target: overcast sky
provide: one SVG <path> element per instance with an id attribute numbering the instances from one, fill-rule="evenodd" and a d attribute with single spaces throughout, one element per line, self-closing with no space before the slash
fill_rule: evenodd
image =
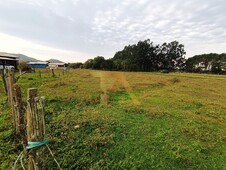
<path id="1" fill-rule="evenodd" d="M 85 61 L 90 58 L 100 55 L 109 58 L 113 57 L 116 51 L 122 50 L 125 45 L 131 44 L 148 38 L 156 44 L 161 44 L 164 42 L 170 42 L 176 40 L 185 45 L 185 49 L 187 53 L 186 57 L 190 57 L 196 54 L 214 52 L 221 53 L 226 52 L 226 0 L 189 0 L 185 1 L 179 0 L 0 0 L 0 51 L 18 53 L 22 53 L 38 59 L 44 60 L 54 58 L 67 62 L 72 62 Z"/>

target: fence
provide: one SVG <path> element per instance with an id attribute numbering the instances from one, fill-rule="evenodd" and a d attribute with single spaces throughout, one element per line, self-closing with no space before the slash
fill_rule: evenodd
<path id="1" fill-rule="evenodd" d="M 20 86 L 16 82 L 17 78 L 15 76 L 14 70 L 3 70 L 2 76 L 6 94 L 9 105 L 11 110 L 14 128 L 17 136 L 22 139 L 22 144 L 23 142 L 24 149 L 18 157 L 14 165 L 14 169 L 16 169 L 17 163 L 19 161 L 21 161 L 21 165 L 23 165 L 22 159 L 23 153 L 26 152 L 28 156 L 28 170 L 33 170 L 46 169 L 44 161 L 45 157 L 43 154 L 44 148 L 40 146 L 46 145 L 48 149 L 54 160 L 57 164 L 60 170 L 61 169 L 52 152 L 48 146 L 48 141 L 45 137 L 45 121 L 44 117 L 45 113 L 45 97 L 38 97 L 38 90 L 35 88 L 31 88 L 27 90 L 27 106 L 24 105 L 22 99 L 21 90 Z M 25 170 L 24 166 L 21 167 Z"/>

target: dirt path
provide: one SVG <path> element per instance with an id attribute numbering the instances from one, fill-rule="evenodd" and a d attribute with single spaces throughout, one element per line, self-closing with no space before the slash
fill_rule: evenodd
<path id="1" fill-rule="evenodd" d="M 109 100 L 109 96 L 107 95 L 107 91 L 116 91 L 121 89 L 125 89 L 130 96 L 134 105 L 140 105 L 140 103 L 137 99 L 135 95 L 132 93 L 132 89 L 129 83 L 126 79 L 125 73 L 123 72 L 115 72 L 99 71 L 95 71 L 90 74 L 95 77 L 99 77 L 100 79 L 100 85 L 102 92 L 103 90 L 103 95 L 101 96 L 101 100 L 102 100 L 104 104 L 108 104 Z"/>

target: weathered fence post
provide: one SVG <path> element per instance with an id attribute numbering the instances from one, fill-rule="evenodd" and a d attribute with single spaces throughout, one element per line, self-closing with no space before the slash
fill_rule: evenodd
<path id="1" fill-rule="evenodd" d="M 55 77 L 54 69 L 52 67 L 51 71 L 52 73 L 52 77 Z"/>
<path id="2" fill-rule="evenodd" d="M 15 84 L 15 77 L 14 70 L 11 70 L 10 69 L 6 70 L 7 72 L 7 78 L 6 76 L 7 81 L 6 82 L 7 86 L 7 90 L 8 94 L 7 92 L 8 100 L 9 104 L 13 107 L 13 96 L 14 98 L 13 90 L 14 92 L 13 87 L 14 82 Z"/>
<path id="3" fill-rule="evenodd" d="M 19 127 L 16 121 L 15 112 L 14 103 L 15 93 L 14 95 L 14 90 L 13 86 L 15 82 L 15 77 L 14 70 L 9 69 L 5 69 L 6 73 L 6 77 L 5 78 L 6 82 L 7 96 L 9 105 L 11 110 L 14 126 L 16 133 L 17 134 L 19 134 Z"/>
<path id="4" fill-rule="evenodd" d="M 1 69 L 1 74 L 4 88 L 6 95 L 8 94 L 7 86 L 6 79 L 5 69 L 3 69 L 2 71 Z"/>
<path id="5" fill-rule="evenodd" d="M 39 72 L 39 76 L 41 79 L 42 75 L 40 69 Z"/>
<path id="6" fill-rule="evenodd" d="M 15 93 L 14 102 L 14 114 L 15 122 L 16 134 L 21 136 L 23 140 L 23 145 L 26 146 L 27 146 L 26 129 L 24 115 L 25 111 L 22 100 L 21 91 L 20 86 L 16 84 L 13 85 L 14 95 Z"/>
<path id="7" fill-rule="evenodd" d="M 37 89 L 35 88 L 30 88 L 29 90 L 28 88 L 27 99 L 28 97 L 27 104 L 27 133 L 28 141 L 31 142 L 39 142 L 44 140 L 45 129 L 44 112 L 44 97 L 37 97 Z M 39 148 L 32 149 L 29 153 L 29 157 L 28 170 L 32 170 L 34 169 L 36 170 L 45 169 L 43 161 L 44 157 L 43 152 L 43 147 L 37 147 Z"/>

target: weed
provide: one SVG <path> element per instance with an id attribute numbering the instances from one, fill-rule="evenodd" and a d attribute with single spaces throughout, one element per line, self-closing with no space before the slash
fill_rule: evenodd
<path id="1" fill-rule="evenodd" d="M 169 80 L 170 82 L 174 84 L 175 83 L 179 83 L 180 81 L 181 80 L 177 78 L 173 78 Z"/>
<path id="2" fill-rule="evenodd" d="M 47 86 L 51 88 L 57 88 L 55 87 L 65 86 L 67 84 L 64 82 L 60 82 L 62 81 L 58 82 L 49 83 Z"/>

